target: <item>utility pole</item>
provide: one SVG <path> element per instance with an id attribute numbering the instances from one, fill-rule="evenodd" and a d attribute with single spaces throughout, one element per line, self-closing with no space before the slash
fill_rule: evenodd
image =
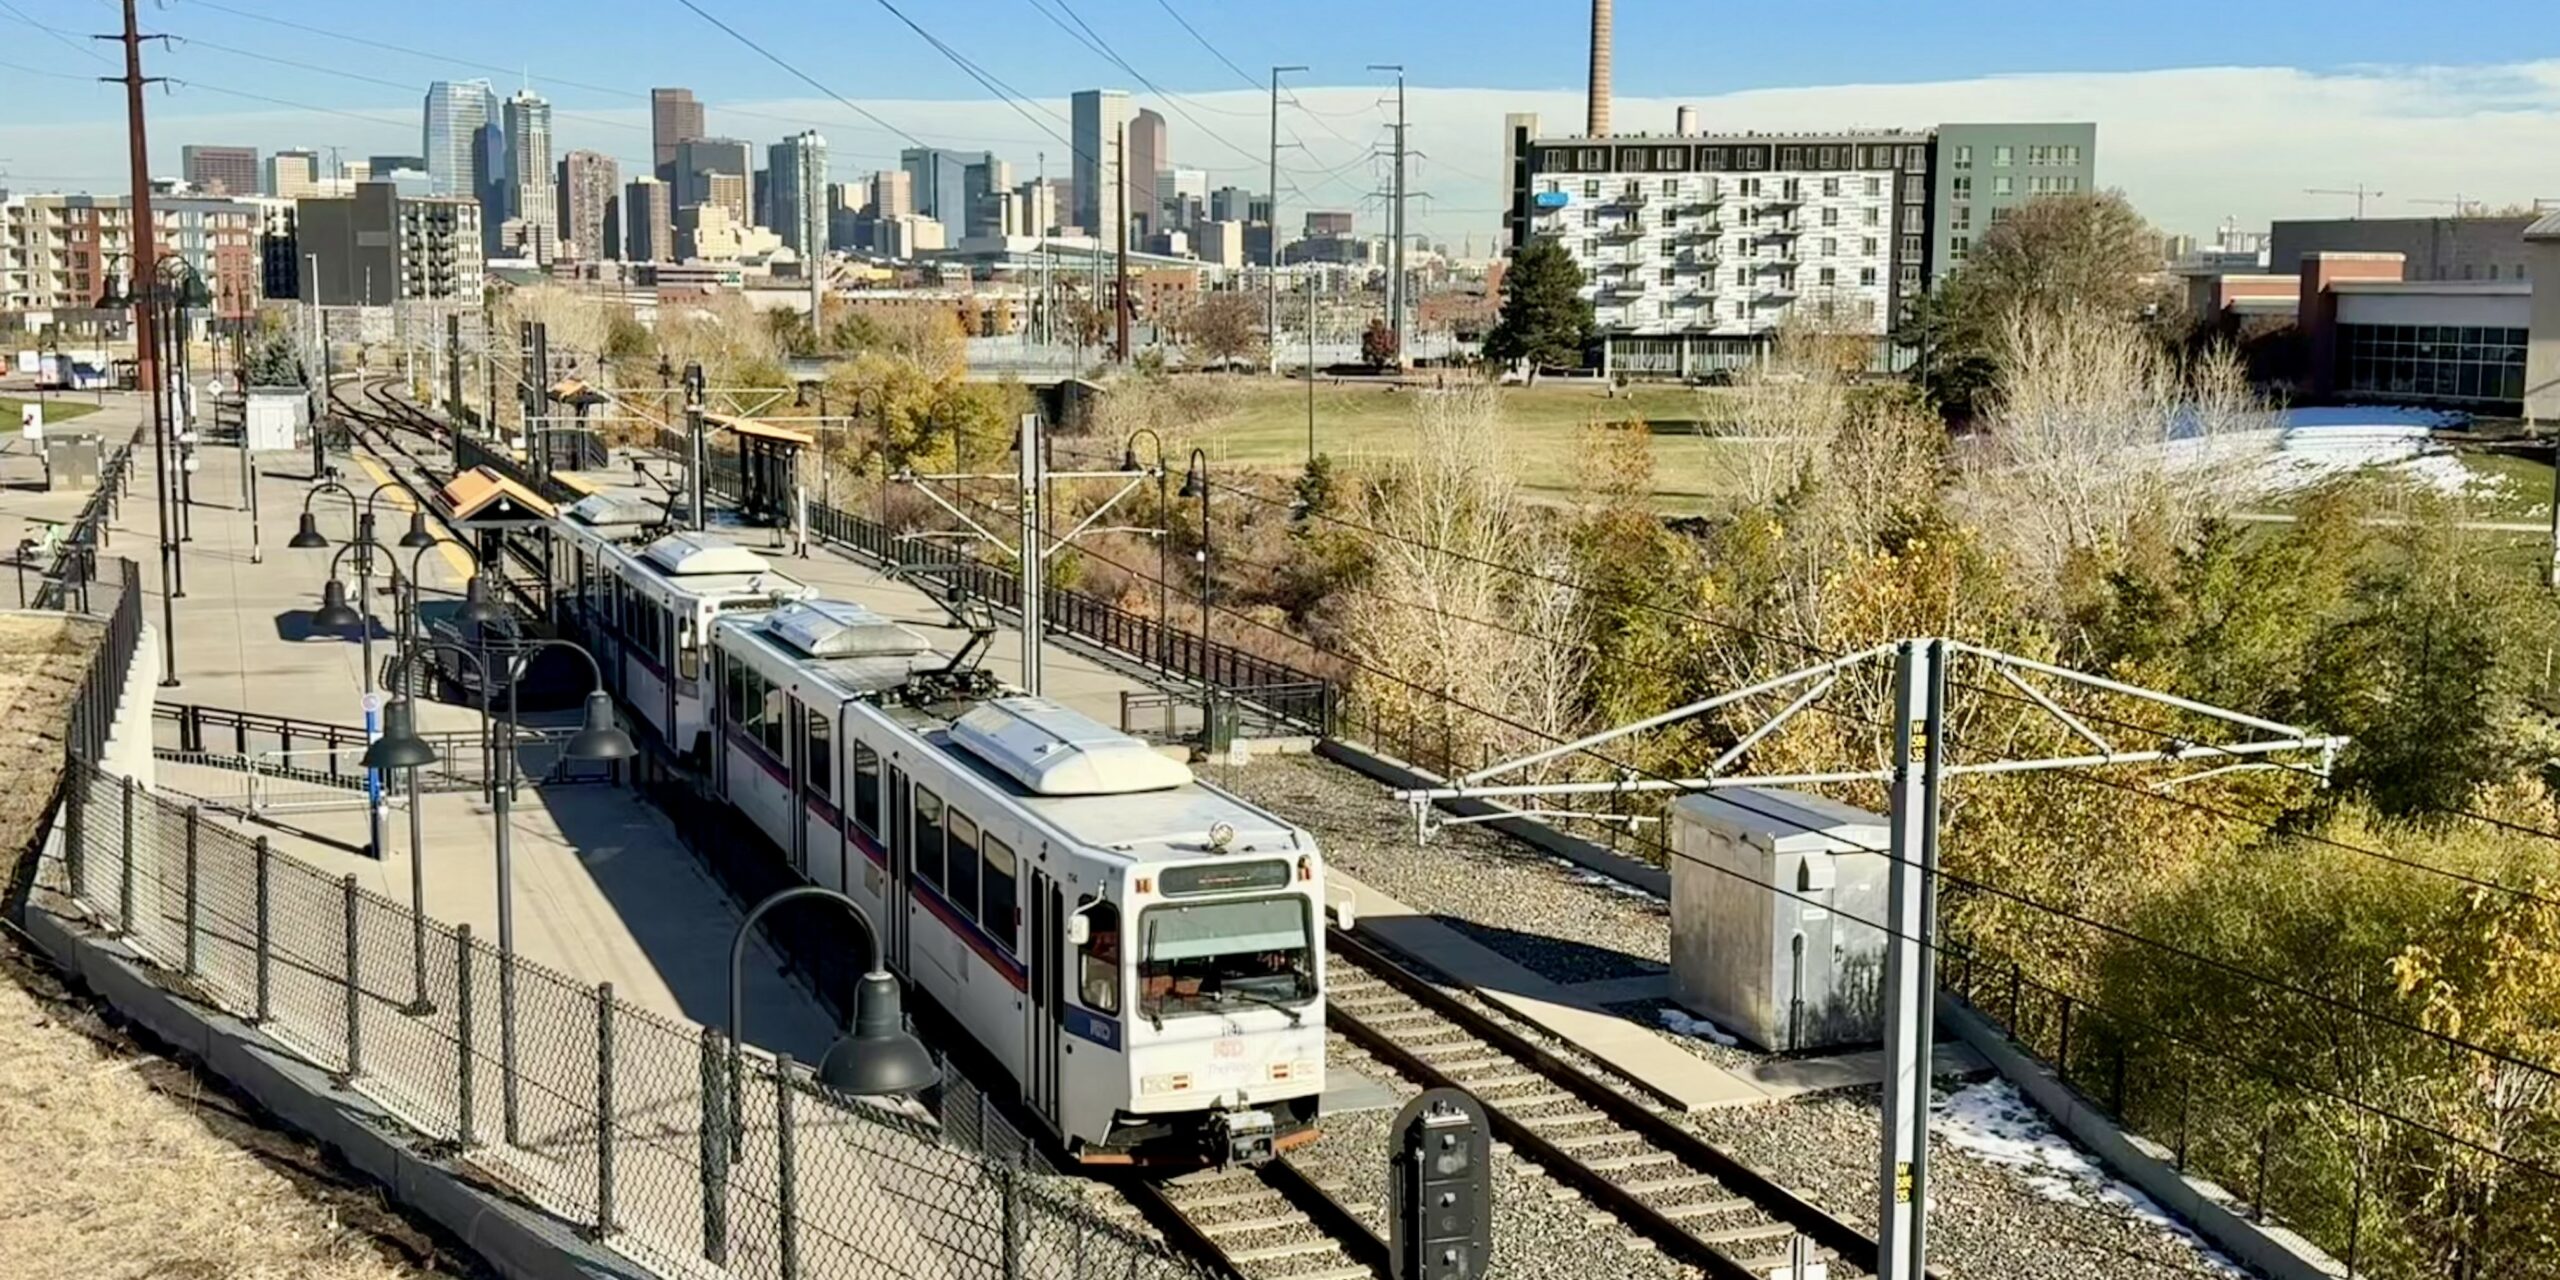
<path id="1" fill-rule="evenodd" d="M 1388 297 L 1389 321 L 1398 367 L 1406 361 L 1406 287 L 1405 260 L 1406 236 L 1406 141 L 1407 137 L 1405 72 L 1402 64 L 1371 64 L 1369 69 L 1375 71 L 1393 71 L 1397 78 L 1397 117 L 1394 127 L 1394 160 L 1389 221 L 1392 240 L 1389 267 Z"/>
<path id="2" fill-rule="evenodd" d="M 1131 300 L 1129 296 L 1128 256 L 1129 248 L 1129 211 L 1123 207 L 1118 220 L 1115 316 L 1118 361 L 1125 365 L 1131 358 Z M 1114 180 L 1120 183 L 1125 198 L 1125 153 L 1126 127 L 1124 123 L 1118 129 L 1115 143 Z"/>
<path id="3" fill-rule="evenodd" d="M 135 0 L 122 0 L 122 33 L 92 38 L 115 40 L 124 45 L 124 75 L 100 79 L 121 83 L 126 90 L 131 191 L 129 210 L 132 245 L 129 276 L 134 307 L 137 368 L 141 385 L 151 391 L 151 411 L 156 444 L 154 473 L 162 573 L 164 674 L 161 687 L 179 685 L 175 670 L 174 583 L 175 530 L 171 517 L 169 429 L 158 347 L 157 295 L 159 290 L 145 126 L 144 86 L 159 79 L 142 75 L 140 52 L 142 40 L 163 38 L 139 33 Z"/>
<path id="4" fill-rule="evenodd" d="M 1266 253 L 1267 337 L 1266 345 L 1269 352 L 1269 371 L 1276 376 L 1278 356 L 1278 272 L 1279 239 L 1277 157 L 1279 145 L 1278 114 L 1280 77 L 1283 73 L 1308 71 L 1306 66 L 1273 66 L 1271 71 L 1269 148 L 1268 155 L 1268 212 Z"/>

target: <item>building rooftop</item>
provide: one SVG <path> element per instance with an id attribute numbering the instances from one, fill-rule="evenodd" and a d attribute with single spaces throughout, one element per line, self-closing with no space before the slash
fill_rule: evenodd
<path id="1" fill-rule="evenodd" d="M 2530 280 L 2475 280 L 2453 281 L 2431 280 L 2408 281 L 2396 280 L 2343 280 L 2331 283 L 2330 288 L 2339 293 L 2361 293 L 2436 294 L 2468 297 L 2497 296 L 2530 296 L 2534 290 Z"/>

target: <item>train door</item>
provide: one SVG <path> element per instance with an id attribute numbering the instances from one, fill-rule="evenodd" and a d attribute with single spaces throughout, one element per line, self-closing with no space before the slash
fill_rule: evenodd
<path id="1" fill-rule="evenodd" d="M 913 821 L 907 776 L 903 770 L 893 765 L 886 770 L 886 793 L 883 800 L 888 870 L 881 924 L 887 930 L 886 952 L 890 966 L 903 976 L 910 973 L 910 948 L 912 900 L 909 887 L 912 862 L 911 848 Z"/>
<path id="2" fill-rule="evenodd" d="M 1024 1085 L 1026 1109 L 1047 1122 L 1053 1131 L 1063 1133 L 1061 1125 L 1060 1056 L 1070 951 L 1066 941 L 1066 898 L 1060 886 L 1045 872 L 1034 872 L 1030 888 L 1031 936 L 1026 954 L 1029 965 Z"/>

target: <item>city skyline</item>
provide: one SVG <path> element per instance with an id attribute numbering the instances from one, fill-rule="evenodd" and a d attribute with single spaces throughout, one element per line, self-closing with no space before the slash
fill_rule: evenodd
<path id="1" fill-rule="evenodd" d="M 2388 192 L 2368 213 L 2422 217 L 2442 207 L 2409 202 L 2463 197 L 2498 204 L 2554 195 L 2560 172 L 2518 171 L 2513 157 L 2546 155 L 2560 109 L 2560 64 L 2515 64 L 2458 77 L 2435 70 L 2374 70 L 2324 77 L 2278 68 L 2221 68 L 2092 77 L 2053 75 L 1938 84 L 1836 86 L 1689 98 L 1616 97 L 1619 129 L 1668 131 L 1676 105 L 1697 104 L 1707 130 L 1810 129 L 1962 119 L 2093 119 L 2111 144 L 2099 185 L 2122 189 L 2164 230 L 2208 236 L 2226 217 L 2256 227 L 2276 218 L 2353 213 L 2336 198 L 2307 194 L 2304 188 L 2366 186 Z M 1580 126 L 1582 91 L 1413 90 L 1414 189 L 1434 195 L 1411 214 L 1416 233 L 1431 240 L 1487 242 L 1499 232 L 1499 124 L 1504 113 L 1537 112 L 1549 129 Z M 1378 163 L 1313 124 L 1358 139 L 1356 115 L 1377 101 L 1371 86 L 1299 87 L 1282 121 L 1308 144 L 1284 153 L 1284 167 L 1311 152 L 1316 161 L 1283 177 L 1283 222 L 1311 206 L 1360 211 L 1362 226 L 1377 227 Z M 155 122 L 153 172 L 178 177 L 183 144 L 337 148 L 348 158 L 416 149 L 419 129 L 414 97 L 399 124 L 385 106 L 378 125 L 288 111 L 192 116 L 163 112 Z M 828 180 L 851 183 L 900 164 L 896 140 L 835 102 L 786 99 L 749 104 L 706 103 L 706 133 L 741 138 L 757 151 L 809 127 L 830 137 Z M 940 127 L 925 139 L 981 138 L 1026 179 L 1045 161 L 1050 178 L 1068 176 L 1072 149 L 1038 135 L 1004 102 L 939 103 Z M 554 147 L 603 151 L 630 173 L 653 170 L 647 102 L 617 112 L 557 109 Z M 1207 170 L 1211 187 L 1264 188 L 1263 165 L 1205 137 L 1177 112 L 1167 118 L 1181 166 Z M 0 154 L 10 154 L 8 189 L 116 192 L 126 185 L 120 171 L 81 182 L 40 181 L 61 169 L 0 123 Z M 1187 95 L 1184 105 L 1230 141 L 1252 145 L 1232 113 L 1263 108 L 1262 94 Z M 121 125 L 92 126 L 83 154 L 118 143 Z M 347 130 L 334 145 L 311 138 L 317 119 Z M 856 101 L 884 115 L 906 104 Z M 1133 90 L 1130 109 L 1159 101 Z"/>

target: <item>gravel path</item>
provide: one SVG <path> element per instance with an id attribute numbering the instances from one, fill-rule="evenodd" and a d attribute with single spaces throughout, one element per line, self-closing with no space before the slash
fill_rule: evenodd
<path id="1" fill-rule="evenodd" d="M 1669 964 L 1669 904 L 1622 883 L 1595 875 L 1476 825 L 1442 829 L 1425 846 L 1416 846 L 1411 813 L 1382 787 L 1344 767 L 1307 754 L 1260 758 L 1243 767 L 1204 767 L 1206 779 L 1313 829 L 1329 862 L 1382 892 L 1466 932 L 1477 941 L 1553 981 L 1573 983 L 1663 973 Z"/>

